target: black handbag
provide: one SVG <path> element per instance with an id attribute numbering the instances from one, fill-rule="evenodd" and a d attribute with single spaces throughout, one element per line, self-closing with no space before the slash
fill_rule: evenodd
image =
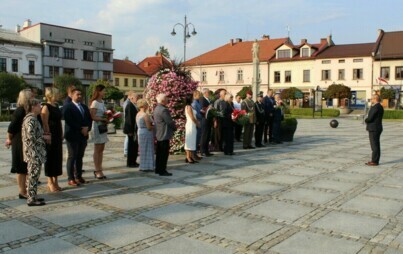
<path id="1" fill-rule="evenodd" d="M 98 125 L 98 130 L 100 134 L 106 133 L 108 130 L 107 125 L 105 124 L 102 124 Z"/>

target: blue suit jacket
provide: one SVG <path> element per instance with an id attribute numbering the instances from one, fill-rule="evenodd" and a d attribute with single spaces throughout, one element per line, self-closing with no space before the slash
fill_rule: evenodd
<path id="1" fill-rule="evenodd" d="M 67 141 L 72 142 L 76 142 L 88 139 L 88 137 L 84 137 L 81 132 L 82 127 L 88 127 L 90 131 L 92 126 L 92 121 L 90 113 L 88 108 L 85 104 L 81 104 L 83 108 L 84 112 L 84 117 L 80 111 L 74 103 L 70 102 L 64 106 L 63 114 L 65 122 L 65 131 L 64 136 Z"/>

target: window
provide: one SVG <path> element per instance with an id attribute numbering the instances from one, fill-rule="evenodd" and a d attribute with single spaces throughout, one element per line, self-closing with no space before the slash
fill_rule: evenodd
<path id="1" fill-rule="evenodd" d="M 291 82 L 291 71 L 285 71 L 285 82 L 287 83 Z"/>
<path id="2" fill-rule="evenodd" d="M 49 71 L 49 76 L 52 78 L 58 76 L 59 76 L 59 67 L 53 66 L 48 67 L 50 68 Z"/>
<path id="3" fill-rule="evenodd" d="M 119 78 L 115 78 L 115 86 L 119 86 Z"/>
<path id="4" fill-rule="evenodd" d="M 128 87 L 128 78 L 125 78 L 124 81 L 124 86 L 127 87 Z"/>
<path id="5" fill-rule="evenodd" d="M 35 75 L 35 61 L 31 61 L 33 60 L 29 61 L 29 74 L 31 75 Z"/>
<path id="6" fill-rule="evenodd" d="M 83 54 L 83 60 L 88 61 L 93 61 L 93 52 L 91 51 L 84 51 Z"/>
<path id="7" fill-rule="evenodd" d="M 93 45 L 93 42 L 85 41 L 84 40 L 84 45 L 91 46 Z"/>
<path id="8" fill-rule="evenodd" d="M 390 75 L 390 67 L 381 67 L 381 70 L 380 77 L 385 79 L 389 79 Z"/>
<path id="9" fill-rule="evenodd" d="M 345 80 L 345 70 L 343 69 L 339 69 L 338 72 L 338 80 Z"/>
<path id="10" fill-rule="evenodd" d="M 279 71 L 275 71 L 274 74 L 274 83 L 280 83 L 280 81 L 281 75 Z"/>
<path id="11" fill-rule="evenodd" d="M 224 75 L 224 71 L 220 71 L 219 74 L 219 80 L 220 82 L 224 82 L 225 76 Z"/>
<path id="12" fill-rule="evenodd" d="M 0 72 L 5 72 L 7 71 L 6 64 L 6 58 L 0 58 Z"/>
<path id="13" fill-rule="evenodd" d="M 103 80 L 110 80 L 111 78 L 111 72 L 109 71 L 103 71 Z"/>
<path id="14" fill-rule="evenodd" d="M 63 71 L 64 74 L 74 76 L 75 70 L 72 68 L 64 68 Z"/>
<path id="15" fill-rule="evenodd" d="M 142 78 L 140 81 L 140 87 L 144 87 L 144 80 Z"/>
<path id="16" fill-rule="evenodd" d="M 67 59 L 74 59 L 74 49 L 68 48 L 64 48 L 64 58 Z"/>
<path id="17" fill-rule="evenodd" d="M 395 71 L 396 75 L 395 73 L 395 79 L 399 79 L 399 80 L 403 79 L 403 66 L 397 66 L 395 70 L 396 72 Z"/>
<path id="18" fill-rule="evenodd" d="M 308 48 L 302 48 L 301 55 L 301 57 L 308 57 L 311 55 L 309 53 L 310 49 Z"/>
<path id="19" fill-rule="evenodd" d="M 18 59 L 12 59 L 12 72 L 18 72 Z"/>
<path id="20" fill-rule="evenodd" d="M 303 82 L 310 82 L 310 70 L 303 70 Z"/>
<path id="21" fill-rule="evenodd" d="M 237 81 L 243 81 L 243 70 L 238 70 L 237 73 Z"/>
<path id="22" fill-rule="evenodd" d="M 345 59 L 341 59 L 337 61 L 340 63 L 345 63 Z"/>
<path id="23" fill-rule="evenodd" d="M 65 38 L 65 43 L 74 43 L 74 40 L 72 39 Z"/>
<path id="24" fill-rule="evenodd" d="M 137 79 L 133 79 L 132 82 L 132 87 L 137 87 Z"/>
<path id="25" fill-rule="evenodd" d="M 354 64 L 355 63 L 359 62 L 363 62 L 363 59 L 353 59 Z"/>
<path id="26" fill-rule="evenodd" d="M 277 58 L 290 58 L 291 54 L 290 55 L 290 50 L 278 50 L 277 54 Z"/>
<path id="27" fill-rule="evenodd" d="M 103 52 L 103 62 L 111 62 L 111 54 L 107 52 Z"/>
<path id="28" fill-rule="evenodd" d="M 356 80 L 363 79 L 363 69 L 353 69 L 353 79 Z"/>
<path id="29" fill-rule="evenodd" d="M 94 71 L 92 70 L 84 70 L 84 79 L 88 80 L 92 80 L 93 78 Z"/>
<path id="30" fill-rule="evenodd" d="M 58 57 L 59 55 L 59 47 L 55 46 L 49 46 L 49 56 L 52 57 Z"/>
<path id="31" fill-rule="evenodd" d="M 322 60 L 322 64 L 330 64 L 331 62 L 331 60 Z"/>
<path id="32" fill-rule="evenodd" d="M 202 82 L 206 82 L 207 80 L 207 72 L 205 71 L 202 72 L 201 80 Z"/>
<path id="33" fill-rule="evenodd" d="M 322 70 L 322 80 L 330 80 L 331 78 L 331 71 L 329 70 Z"/>

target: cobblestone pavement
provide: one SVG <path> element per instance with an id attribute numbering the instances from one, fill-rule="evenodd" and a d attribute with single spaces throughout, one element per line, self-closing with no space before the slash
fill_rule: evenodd
<path id="1" fill-rule="evenodd" d="M 126 168 L 122 150 L 123 135 L 112 135 L 106 149 L 104 166 L 108 180 L 96 180 L 91 177 L 92 164 L 92 143 L 88 147 L 85 159 L 85 177 L 90 183 L 78 188 L 69 188 L 63 175 L 61 184 L 66 189 L 58 194 L 48 192 L 44 183 L 39 189 L 40 196 L 46 199 L 48 205 L 41 207 L 29 207 L 19 198 L 14 175 L 9 174 L 11 152 L 0 145 L 0 252 L 13 253 L 210 253 L 403 253 L 403 166 L 401 130 L 403 122 L 385 122 L 382 137 L 382 154 L 380 167 L 368 167 L 363 164 L 370 159 L 369 141 L 364 127 L 359 120 L 340 119 L 338 129 L 329 128 L 329 119 L 300 120 L 294 142 L 259 149 L 243 151 L 237 142 L 236 156 L 231 157 L 218 154 L 197 164 L 189 165 L 184 163 L 184 157 L 172 156 L 169 162 L 169 171 L 173 173 L 173 177 L 160 177 L 154 174 Z M 7 124 L 0 123 L 0 141 L 3 145 Z M 42 176 L 41 181 L 45 183 L 47 178 Z"/>

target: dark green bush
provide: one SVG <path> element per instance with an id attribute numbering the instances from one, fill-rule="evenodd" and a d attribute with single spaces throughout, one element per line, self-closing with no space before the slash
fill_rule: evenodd
<path id="1" fill-rule="evenodd" d="M 403 119 L 403 110 L 385 110 L 384 112 L 383 119 Z"/>
<path id="2" fill-rule="evenodd" d="M 296 108 L 292 109 L 289 109 L 291 115 L 294 116 L 312 116 L 312 108 Z M 340 111 L 337 109 L 323 109 L 322 114 L 322 116 L 327 117 L 337 117 L 340 115 Z M 315 115 L 316 116 L 320 116 L 320 112 L 316 112 Z"/>
<path id="3" fill-rule="evenodd" d="M 4 113 L 0 115 L 0 122 L 7 122 L 11 121 L 11 119 L 12 115 L 6 114 L 4 114 Z"/>

